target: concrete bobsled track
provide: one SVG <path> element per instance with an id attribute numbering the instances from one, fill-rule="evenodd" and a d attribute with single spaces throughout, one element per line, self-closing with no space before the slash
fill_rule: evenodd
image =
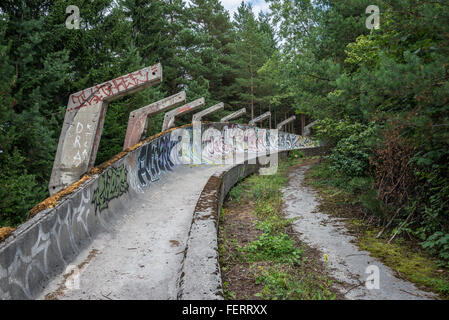
<path id="1" fill-rule="evenodd" d="M 0 246 L 0 299 L 37 299 L 41 298 L 72 299 L 220 299 L 222 290 L 217 257 L 217 228 L 219 209 L 226 194 L 239 178 L 255 172 L 261 165 L 253 159 L 270 153 L 261 163 L 272 166 L 278 155 L 292 149 L 313 148 L 313 142 L 304 137 L 276 131 L 226 123 L 203 123 L 201 127 L 201 154 L 195 154 L 192 147 L 193 127 L 187 126 L 167 130 L 134 146 L 119 154 L 110 161 L 91 170 L 77 182 L 47 199 L 32 210 L 32 217 L 13 232 Z"/>

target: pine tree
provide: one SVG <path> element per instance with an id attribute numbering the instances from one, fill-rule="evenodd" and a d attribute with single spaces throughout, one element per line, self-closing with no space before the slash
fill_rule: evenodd
<path id="1" fill-rule="evenodd" d="M 233 71 L 236 81 L 231 87 L 234 94 L 234 100 L 230 102 L 237 107 L 248 106 L 250 111 L 250 115 L 251 119 L 256 116 L 256 112 L 259 114 L 268 109 L 268 106 L 262 105 L 263 96 L 261 79 L 257 76 L 257 72 L 269 58 L 275 49 L 272 30 L 269 30 L 267 23 L 262 15 L 262 22 L 255 18 L 251 5 L 242 2 L 234 16 L 234 22 L 236 30 L 236 41 L 229 46 L 233 49 L 229 59 L 232 63 Z"/>
<path id="2" fill-rule="evenodd" d="M 196 35 L 201 41 L 200 53 L 198 63 L 192 70 L 192 77 L 203 77 L 209 82 L 209 92 L 213 103 L 221 101 L 227 101 L 228 97 L 225 88 L 231 85 L 234 80 L 231 74 L 231 67 L 227 58 L 229 51 L 229 45 L 234 41 L 234 31 L 231 24 L 228 12 L 224 9 L 219 0 L 192 0 L 190 8 L 192 26 Z"/>

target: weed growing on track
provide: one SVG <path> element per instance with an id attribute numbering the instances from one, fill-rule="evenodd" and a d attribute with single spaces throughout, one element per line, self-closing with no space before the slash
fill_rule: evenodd
<path id="1" fill-rule="evenodd" d="M 301 153 L 295 152 L 286 160 L 280 162 L 277 174 L 264 176 L 253 175 L 240 182 L 229 192 L 228 199 L 221 213 L 219 232 L 219 252 L 225 299 L 334 299 L 336 296 L 331 288 L 332 281 L 328 276 L 317 253 L 311 253 L 311 249 L 300 243 L 292 233 L 291 223 L 295 220 L 283 218 L 282 209 L 282 194 L 281 190 L 287 182 L 287 170 L 290 166 L 298 165 L 303 161 Z"/>

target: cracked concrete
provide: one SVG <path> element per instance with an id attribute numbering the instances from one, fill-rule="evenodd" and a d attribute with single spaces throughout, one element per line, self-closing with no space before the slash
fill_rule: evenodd
<path id="1" fill-rule="evenodd" d="M 196 167 L 180 166 L 165 174 L 163 178 L 150 186 L 151 192 L 145 192 L 131 202 L 129 208 L 119 216 L 112 226 L 110 232 L 100 234 L 88 247 L 83 250 L 71 264 L 76 265 L 81 264 L 92 250 L 99 251 L 80 272 L 80 278 L 79 288 L 64 288 L 63 284 L 67 277 L 61 274 L 51 281 L 38 299 L 45 299 L 47 295 L 57 292 L 56 299 L 176 299 L 178 292 L 177 282 L 193 213 L 199 196 L 205 184 L 213 173 L 222 170 L 223 166 L 211 166 L 205 165 Z"/>
<path id="2" fill-rule="evenodd" d="M 392 270 L 377 259 L 370 256 L 368 252 L 360 250 L 353 242 L 355 238 L 348 233 L 344 223 L 344 219 L 332 217 L 317 211 L 318 202 L 317 193 L 313 190 L 303 185 L 304 175 L 311 166 L 301 166 L 290 171 L 288 185 L 283 189 L 284 201 L 284 212 L 287 218 L 296 218 L 293 227 L 299 238 L 310 246 L 319 250 L 328 257 L 328 265 L 331 275 L 345 285 L 336 285 L 347 299 L 356 300 L 422 300 L 435 299 L 437 295 L 420 290 L 410 282 L 397 278 Z M 365 285 L 368 276 L 367 267 L 373 265 L 379 267 L 379 289 L 368 289 Z"/>

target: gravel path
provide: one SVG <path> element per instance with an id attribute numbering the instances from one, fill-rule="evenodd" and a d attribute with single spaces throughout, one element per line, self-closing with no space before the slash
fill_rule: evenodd
<path id="1" fill-rule="evenodd" d="M 300 239 L 308 245 L 321 251 L 323 255 L 327 253 L 330 275 L 346 284 L 336 286 L 348 299 L 379 300 L 410 300 L 435 299 L 435 295 L 418 289 L 411 283 L 395 277 L 393 271 L 377 259 L 370 256 L 368 252 L 362 251 L 353 243 L 355 238 L 348 233 L 344 223 L 344 219 L 335 218 L 325 214 L 318 212 L 317 192 L 303 185 L 304 175 L 311 165 L 306 165 L 292 169 L 289 174 L 289 182 L 283 190 L 284 202 L 284 212 L 287 218 L 297 218 L 293 226 Z M 379 288 L 368 289 L 366 285 L 367 278 L 373 271 L 379 270 Z M 376 285 L 371 281 L 368 286 Z"/>

